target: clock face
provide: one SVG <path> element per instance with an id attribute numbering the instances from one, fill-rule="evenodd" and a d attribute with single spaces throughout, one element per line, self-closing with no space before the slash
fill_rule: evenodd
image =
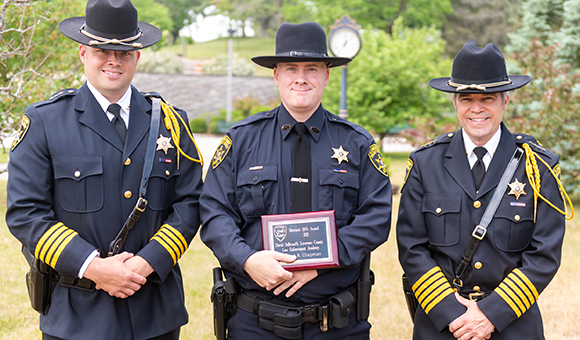
<path id="1" fill-rule="evenodd" d="M 359 37 L 357 33 L 352 30 L 347 28 L 343 28 L 335 31 L 331 37 L 330 44 L 330 49 L 335 56 L 340 57 L 344 57 L 351 58 L 355 56 L 359 51 L 361 46 L 361 42 Z"/>

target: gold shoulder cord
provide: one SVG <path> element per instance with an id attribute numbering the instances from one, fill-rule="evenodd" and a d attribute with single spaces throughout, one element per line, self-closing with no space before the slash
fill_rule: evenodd
<path id="1" fill-rule="evenodd" d="M 551 167 L 536 153 L 531 150 L 530 146 L 524 142 L 523 147 L 526 153 L 526 160 L 525 167 L 527 176 L 534 193 L 534 224 L 536 220 L 537 204 L 537 198 L 539 197 L 553 208 L 565 216 L 566 220 L 571 220 L 574 216 L 574 209 L 571 201 L 562 183 Z M 562 198 L 564 202 L 564 207 L 565 211 L 563 211 L 550 202 L 540 194 L 541 181 L 539 167 L 538 169 L 537 159 L 544 163 L 556 180 L 559 187 Z M 570 208 L 570 214 L 568 217 L 568 205 Z"/>
<path id="2" fill-rule="evenodd" d="M 170 131 L 172 138 L 175 142 L 175 145 L 178 150 L 177 153 L 178 160 L 177 161 L 177 167 L 179 170 L 179 154 L 183 154 L 186 158 L 194 162 L 201 163 L 203 168 L 203 157 L 188 127 L 180 115 L 176 113 L 175 109 L 171 105 L 166 103 L 165 101 L 161 100 L 161 107 L 164 114 L 164 121 L 166 128 Z M 180 128 L 179 123 L 176 117 L 178 117 L 183 125 L 191 140 L 195 146 L 199 156 L 199 159 L 195 159 L 184 153 L 180 146 Z"/>

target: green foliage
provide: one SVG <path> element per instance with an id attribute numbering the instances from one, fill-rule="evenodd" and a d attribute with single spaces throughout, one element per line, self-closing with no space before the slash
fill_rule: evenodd
<path id="1" fill-rule="evenodd" d="M 167 52 L 149 50 L 145 50 L 141 52 L 141 56 L 137 65 L 137 72 L 154 73 L 183 73 L 183 63 L 175 54 Z"/>
<path id="2" fill-rule="evenodd" d="M 138 11 L 138 20 L 144 22 L 151 24 L 159 28 L 163 33 L 163 39 L 151 48 L 153 49 L 157 49 L 167 43 L 169 33 L 173 31 L 174 27 L 174 23 L 169 11 L 168 7 L 159 3 L 154 0 L 132 0 L 132 2 Z"/>
<path id="3" fill-rule="evenodd" d="M 61 34 L 57 27 L 61 20 L 70 17 L 83 15 L 85 2 L 72 0 L 62 1 L 37 1 L 23 2 L 7 0 L 1 8 L 0 19 L 0 89 L 1 96 L 0 101 L 0 139 L 7 135 L 13 134 L 26 106 L 35 102 L 47 99 L 59 89 L 79 85 L 81 76 L 77 45 Z"/>
<path id="4" fill-rule="evenodd" d="M 438 31 L 433 28 L 410 29 L 402 27 L 402 19 L 397 19 L 391 36 L 380 30 L 367 29 L 362 35 L 362 48 L 360 52 L 348 66 L 348 87 L 347 91 L 349 120 L 380 134 L 384 134 L 396 125 L 404 123 L 414 116 L 437 117 L 443 112 L 450 111 L 450 102 L 428 86 L 427 81 L 433 77 L 446 76 L 451 68 L 450 61 L 442 59 L 444 44 Z M 330 82 L 322 99 L 326 108 L 334 112 L 338 112 L 340 99 L 340 68 L 332 69 Z"/>
<path id="5" fill-rule="evenodd" d="M 194 118 L 189 121 L 190 129 L 192 133 L 206 133 L 208 129 L 208 125 L 205 119 L 203 118 Z"/>
<path id="6" fill-rule="evenodd" d="M 424 26 L 434 26 L 438 28 L 442 27 L 446 14 L 453 12 L 450 0 L 409 0 L 405 1 L 395 0 L 351 0 L 338 2 L 334 0 L 314 0 L 312 2 L 314 7 L 312 20 L 320 23 L 324 28 L 328 29 L 334 22 L 345 14 L 349 14 L 357 23 L 363 27 L 382 30 L 390 34 L 393 32 L 393 26 L 397 18 L 403 17 L 402 26 L 418 28 Z"/>
<path id="7" fill-rule="evenodd" d="M 224 55 L 220 55 L 210 60 L 204 64 L 204 72 L 210 74 L 220 74 L 224 75 L 228 73 L 228 54 Z M 232 63 L 232 74 L 235 76 L 248 76 L 253 75 L 254 69 L 253 64 L 248 61 L 247 59 L 239 57 L 239 55 L 234 52 Z"/>
<path id="8" fill-rule="evenodd" d="M 514 110 L 510 111 L 508 122 L 513 131 L 531 134 L 550 150 L 559 155 L 562 171 L 562 177 L 568 192 L 575 195 L 580 195 L 580 139 L 580 127 L 578 123 L 578 114 L 580 107 L 580 73 L 572 69 L 569 64 L 554 63 L 560 48 L 553 45 L 547 47 L 538 39 L 534 39 L 525 51 L 515 54 L 523 73 L 528 74 L 533 78 L 531 83 L 513 93 L 510 108 L 516 105 Z"/>
<path id="9" fill-rule="evenodd" d="M 210 4 L 211 0 L 154 0 L 168 8 L 168 13 L 173 22 L 173 26 L 171 33 L 175 39 L 179 36 L 179 31 L 186 26 L 195 23 L 196 19 L 196 13 L 201 13 L 203 9 Z"/>

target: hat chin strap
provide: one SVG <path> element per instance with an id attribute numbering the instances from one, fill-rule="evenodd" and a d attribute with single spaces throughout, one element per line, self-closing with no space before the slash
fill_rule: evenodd
<path id="1" fill-rule="evenodd" d="M 128 38 L 122 39 L 109 39 L 97 36 L 90 33 L 84 30 L 85 24 L 80 28 L 80 32 L 86 36 L 92 39 L 89 43 L 90 46 L 97 46 L 107 44 L 119 45 L 130 46 L 134 48 L 142 48 L 144 44 L 138 43 L 130 43 L 142 36 L 141 30 L 134 36 Z"/>
<path id="2" fill-rule="evenodd" d="M 512 83 L 511 79 L 506 81 L 502 81 L 493 83 L 481 84 L 470 84 L 470 85 L 454 83 L 455 82 L 448 81 L 448 85 L 455 87 L 457 91 L 461 91 L 469 89 L 473 89 L 482 91 L 486 91 L 486 88 L 491 87 L 496 87 L 505 85 L 512 84 Z"/>

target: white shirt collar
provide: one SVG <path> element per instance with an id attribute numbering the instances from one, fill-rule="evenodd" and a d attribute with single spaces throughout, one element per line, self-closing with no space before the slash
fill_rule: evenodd
<path id="1" fill-rule="evenodd" d="M 501 137 L 501 126 L 496 133 L 492 137 L 483 147 L 487 150 L 487 154 L 483 156 L 483 161 L 487 169 L 499 144 Z M 463 137 L 465 150 L 471 167 L 474 165 L 477 160 L 477 157 L 473 151 L 477 147 L 473 141 L 468 136 L 464 129 L 462 129 L 462 133 Z"/>
<path id="2" fill-rule="evenodd" d="M 130 104 L 132 92 L 131 85 L 121 99 L 117 102 L 121 107 L 121 112 L 120 114 L 124 121 L 126 126 L 128 127 L 129 115 Z M 87 85 L 89 89 L 110 120 L 114 118 L 113 114 L 107 111 L 108 108 L 111 103 L 87 80 Z"/>

